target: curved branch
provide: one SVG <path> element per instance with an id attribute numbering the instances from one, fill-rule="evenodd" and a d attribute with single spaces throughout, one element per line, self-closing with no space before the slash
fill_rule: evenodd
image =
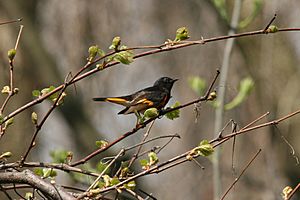
<path id="1" fill-rule="evenodd" d="M 34 188 L 35 188 L 39 190 L 44 194 L 45 194 L 53 199 L 62 200 L 60 199 L 68 200 L 72 200 L 76 199 L 61 188 L 51 184 L 42 179 L 35 175 L 29 170 L 25 170 L 21 172 L 8 172 L 0 173 L 0 184 L 19 183 L 28 184 Z"/>

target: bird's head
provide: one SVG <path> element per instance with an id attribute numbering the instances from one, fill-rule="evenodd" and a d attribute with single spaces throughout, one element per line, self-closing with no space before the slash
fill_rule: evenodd
<path id="1" fill-rule="evenodd" d="M 154 86 L 157 86 L 161 88 L 165 88 L 170 91 L 173 85 L 178 79 L 174 79 L 167 77 L 161 77 L 161 78 L 157 80 L 154 84 Z"/>

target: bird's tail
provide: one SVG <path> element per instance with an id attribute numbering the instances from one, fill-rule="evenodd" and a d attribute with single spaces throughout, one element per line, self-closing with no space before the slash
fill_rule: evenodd
<path id="1" fill-rule="evenodd" d="M 97 97 L 92 99 L 95 101 L 106 101 L 107 98 L 105 97 Z"/>
<path id="2" fill-rule="evenodd" d="M 92 99 L 95 101 L 102 101 L 114 103 L 119 104 L 124 106 L 128 106 L 129 105 L 129 101 L 128 101 L 127 97 L 97 97 Z"/>

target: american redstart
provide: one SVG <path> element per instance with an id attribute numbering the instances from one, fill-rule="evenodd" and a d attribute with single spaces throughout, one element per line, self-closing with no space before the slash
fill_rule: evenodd
<path id="1" fill-rule="evenodd" d="M 104 101 L 119 104 L 125 106 L 126 108 L 120 111 L 118 114 L 144 113 L 144 111 L 150 108 L 156 108 L 160 110 L 166 105 L 171 97 L 171 91 L 173 84 L 179 79 L 172 79 L 168 77 L 162 77 L 155 82 L 153 86 L 140 90 L 130 95 L 123 96 L 117 97 L 97 97 L 92 99 L 95 101 Z"/>

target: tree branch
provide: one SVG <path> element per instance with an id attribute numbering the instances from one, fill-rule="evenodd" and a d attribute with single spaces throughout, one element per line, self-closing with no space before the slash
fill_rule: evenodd
<path id="1" fill-rule="evenodd" d="M 29 170 L 25 170 L 21 172 L 6 172 L 0 173 L 0 184 L 19 183 L 28 184 L 35 188 L 39 190 L 44 194 L 54 199 L 61 200 L 61 199 L 66 200 L 74 200 L 75 198 L 59 187 L 51 184 L 42 179 L 35 175 Z"/>

